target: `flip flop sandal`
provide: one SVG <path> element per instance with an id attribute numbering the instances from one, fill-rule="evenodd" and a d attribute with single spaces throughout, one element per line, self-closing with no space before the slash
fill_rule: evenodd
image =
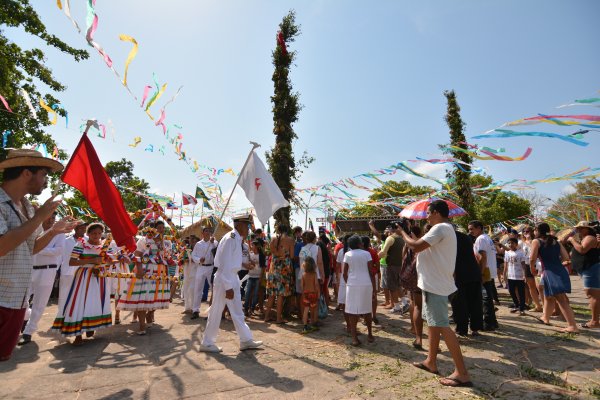
<path id="1" fill-rule="evenodd" d="M 411 364 L 415 367 L 425 371 L 436 375 L 440 375 L 440 372 L 438 371 L 434 371 L 428 368 L 427 366 L 420 362 L 415 362 Z"/>
<path id="2" fill-rule="evenodd" d="M 581 328 L 588 329 L 595 329 L 600 328 L 600 326 L 592 326 L 587 323 L 583 323 L 579 326 L 581 326 Z"/>
<path id="3" fill-rule="evenodd" d="M 455 378 L 446 377 L 439 380 L 440 384 L 444 386 L 455 387 L 473 387 L 473 383 L 470 381 L 463 382 Z M 445 384 L 443 380 L 447 380 Z"/>
<path id="4" fill-rule="evenodd" d="M 139 336 L 143 336 L 147 334 L 148 333 L 144 330 L 145 331 L 139 331 L 135 333 Z"/>

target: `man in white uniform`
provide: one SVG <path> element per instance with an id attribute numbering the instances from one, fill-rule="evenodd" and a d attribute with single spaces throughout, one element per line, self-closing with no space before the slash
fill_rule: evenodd
<path id="1" fill-rule="evenodd" d="M 87 223 L 83 222 L 75 227 L 74 234 L 66 238 L 65 243 L 62 262 L 60 269 L 59 297 L 58 304 L 58 308 L 61 309 L 66 302 L 74 277 L 74 273 L 78 267 L 69 265 L 72 251 L 76 244 L 83 239 L 87 228 Z"/>
<path id="2" fill-rule="evenodd" d="M 51 239 L 50 243 L 42 250 L 33 256 L 33 268 L 30 286 L 30 294 L 33 294 L 33 301 L 31 307 L 31 314 L 18 345 L 24 345 L 30 342 L 32 335 L 37 329 L 38 324 L 46 307 L 52 291 L 57 269 L 61 265 L 65 243 L 65 234 L 59 233 Z M 55 224 L 56 211 L 51 216 L 42 223 L 43 231 L 47 231 Z"/>
<path id="3" fill-rule="evenodd" d="M 199 318 L 199 314 L 201 302 L 206 280 L 211 286 L 211 276 L 213 271 L 214 263 L 213 249 L 217 248 L 218 244 L 213 235 L 210 227 L 204 227 L 202 233 L 202 240 L 195 244 L 191 257 L 192 261 L 197 265 L 194 283 L 193 312 L 191 319 L 195 319 Z"/>
<path id="4" fill-rule="evenodd" d="M 247 269 L 252 268 L 249 264 L 242 265 L 242 247 L 243 239 L 247 236 L 252 219 L 251 215 L 234 216 L 234 230 L 225 235 L 218 246 L 215 258 L 215 264 L 218 269 L 213 282 L 213 301 L 208 314 L 208 320 L 201 343 L 200 352 L 221 352 L 222 348 L 215 345 L 219 329 L 222 313 L 226 304 L 228 308 L 237 333 L 240 338 L 240 350 L 255 349 L 262 346 L 262 341 L 254 341 L 252 333 L 245 322 L 242 307 L 238 271 L 243 267 Z"/>

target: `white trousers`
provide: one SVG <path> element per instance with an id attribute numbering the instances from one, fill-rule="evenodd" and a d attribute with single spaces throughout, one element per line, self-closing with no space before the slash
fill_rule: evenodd
<path id="1" fill-rule="evenodd" d="M 216 341 L 219 330 L 222 315 L 225 305 L 227 306 L 236 330 L 241 342 L 253 340 L 253 335 L 245 321 L 242 308 L 241 295 L 239 288 L 234 288 L 234 299 L 226 299 L 225 294 L 226 290 L 221 283 L 215 282 L 213 286 L 213 299 L 212 304 L 209 310 L 207 323 L 202 340 L 201 344 L 205 346 L 214 345 Z"/>
<path id="2" fill-rule="evenodd" d="M 194 287 L 193 312 L 199 312 L 203 293 L 205 282 L 208 281 L 209 287 L 213 287 L 210 281 L 213 269 L 213 266 L 203 266 L 201 265 L 197 267 L 195 278 Z"/>
<path id="3" fill-rule="evenodd" d="M 31 307 L 31 314 L 23 333 L 31 336 L 37 330 L 38 324 L 48 303 L 51 294 L 56 273 L 56 268 L 51 269 L 33 270 L 32 273 L 32 280 L 30 284 L 30 294 L 34 295 Z"/>
<path id="4" fill-rule="evenodd" d="M 195 278 L 196 274 L 197 264 L 189 262 L 184 265 L 183 270 L 184 278 L 182 291 L 184 300 L 184 306 L 185 310 L 192 310 L 194 298 Z"/>
<path id="5" fill-rule="evenodd" d="M 74 275 L 67 275 L 61 274 L 59 282 L 59 290 L 58 309 L 61 313 L 65 304 L 74 279 Z"/>

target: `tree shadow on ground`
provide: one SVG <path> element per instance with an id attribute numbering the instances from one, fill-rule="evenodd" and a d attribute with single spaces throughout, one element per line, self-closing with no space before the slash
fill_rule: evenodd
<path id="1" fill-rule="evenodd" d="M 216 353 L 212 354 L 214 360 L 219 362 L 227 369 L 245 381 L 255 386 L 270 387 L 281 392 L 288 393 L 294 393 L 302 390 L 304 386 L 301 380 L 289 378 L 281 375 L 274 369 L 261 363 L 256 357 L 255 351 L 241 351 L 235 356 L 228 356 Z"/>

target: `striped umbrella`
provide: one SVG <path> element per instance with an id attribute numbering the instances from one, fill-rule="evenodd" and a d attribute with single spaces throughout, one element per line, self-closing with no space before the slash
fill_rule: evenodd
<path id="1" fill-rule="evenodd" d="M 421 200 L 408 204 L 399 214 L 399 216 L 404 217 L 411 219 L 425 219 L 427 216 L 426 212 L 430 203 L 435 200 L 441 200 L 438 198 L 426 198 L 428 199 Z M 467 215 L 466 211 L 456 204 L 448 200 L 441 199 L 448 204 L 449 208 L 449 218 Z"/>

